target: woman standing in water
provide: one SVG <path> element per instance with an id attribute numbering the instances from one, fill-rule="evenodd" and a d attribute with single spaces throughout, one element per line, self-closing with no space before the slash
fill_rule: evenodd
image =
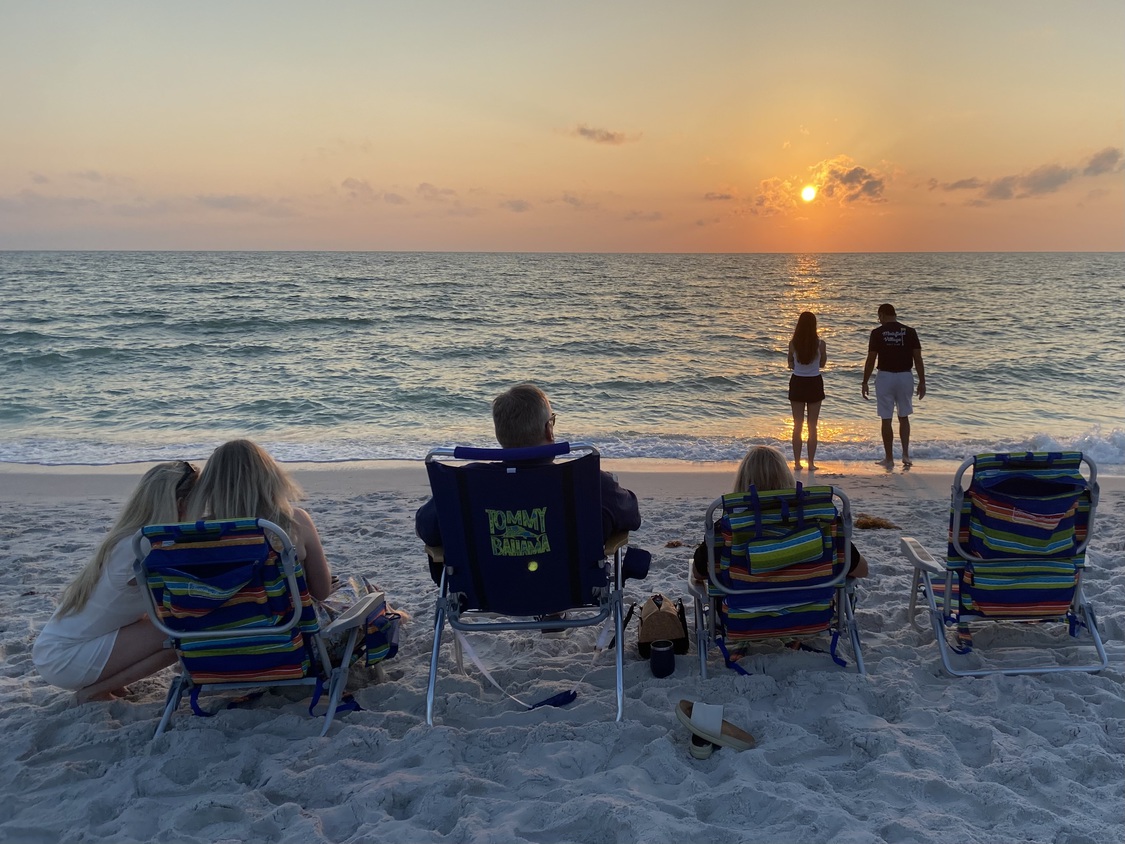
<path id="1" fill-rule="evenodd" d="M 788 347 L 788 365 L 792 373 L 789 384 L 788 395 L 792 408 L 793 422 L 792 446 L 795 469 L 801 469 L 802 431 L 806 414 L 808 421 L 807 451 L 808 459 L 807 466 L 810 471 L 815 469 L 815 454 L 818 442 L 817 435 L 817 425 L 821 404 L 825 396 L 821 368 L 827 363 L 825 341 L 818 336 L 816 315 L 806 311 L 801 313 Z"/>

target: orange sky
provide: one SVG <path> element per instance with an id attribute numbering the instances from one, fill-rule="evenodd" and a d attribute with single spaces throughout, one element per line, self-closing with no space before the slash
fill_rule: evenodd
<path id="1" fill-rule="evenodd" d="M 1125 4 L 1118 2 L 694 2 L 358 2 L 28 3 L 0 2 L 0 249 L 277 249 L 752 252 L 1030 250 L 1125 250 Z M 810 204 L 799 199 L 806 184 L 820 191 Z"/>

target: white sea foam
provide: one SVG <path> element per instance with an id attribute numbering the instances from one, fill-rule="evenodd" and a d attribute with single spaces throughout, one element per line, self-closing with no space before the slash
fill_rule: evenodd
<path id="1" fill-rule="evenodd" d="M 14 446 L 0 441 L 0 463 L 96 466 L 178 459 L 204 459 L 222 439 L 174 443 L 108 443 L 42 440 L 21 442 Z M 1107 434 L 1097 429 L 1076 437 L 1057 437 L 1042 433 L 1019 439 L 957 441 L 916 439 L 911 446 L 915 460 L 961 460 L 976 453 L 1081 450 L 1100 467 L 1125 466 L 1125 429 L 1117 428 Z M 258 440 L 282 462 L 325 463 L 389 460 L 422 460 L 432 447 L 447 445 L 497 447 L 494 440 L 481 436 L 464 439 L 381 442 L 359 438 L 329 439 L 319 441 L 273 440 L 266 436 Z M 685 461 L 691 463 L 739 461 L 751 445 L 772 445 L 787 453 L 789 442 L 767 437 L 740 439 L 727 438 L 649 437 L 628 438 L 609 436 L 602 438 L 577 437 L 573 440 L 592 441 L 606 459 L 648 459 Z M 882 455 L 882 444 L 874 439 L 836 443 L 821 442 L 818 452 L 819 461 L 866 461 Z"/>

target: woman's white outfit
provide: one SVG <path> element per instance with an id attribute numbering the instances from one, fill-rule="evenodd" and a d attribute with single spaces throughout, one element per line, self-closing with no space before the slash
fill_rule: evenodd
<path id="1" fill-rule="evenodd" d="M 61 617 L 57 610 L 41 631 L 32 649 L 33 662 L 40 674 L 48 683 L 66 689 L 77 690 L 96 682 L 107 664 L 120 629 L 139 620 L 148 610 L 139 586 L 129 582 L 134 579 L 131 537 L 126 537 L 116 544 L 106 558 L 100 577 L 85 606 L 79 611 Z"/>

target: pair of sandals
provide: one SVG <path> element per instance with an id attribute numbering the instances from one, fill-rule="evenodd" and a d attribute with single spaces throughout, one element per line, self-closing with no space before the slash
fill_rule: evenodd
<path id="1" fill-rule="evenodd" d="M 728 747 L 738 751 L 748 750 L 755 746 L 755 740 L 749 733 L 723 719 L 723 706 L 685 700 L 680 700 L 677 706 L 676 713 L 678 720 L 689 729 L 692 735 L 690 750 L 692 756 L 697 759 L 707 759 L 717 747 Z"/>

